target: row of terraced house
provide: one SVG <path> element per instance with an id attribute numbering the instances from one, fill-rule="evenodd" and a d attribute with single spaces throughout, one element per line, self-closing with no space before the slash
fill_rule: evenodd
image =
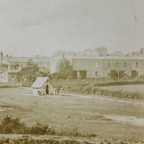
<path id="1" fill-rule="evenodd" d="M 88 55 L 62 55 L 55 58 L 43 57 L 38 56 L 34 57 L 8 57 L 10 56 L 3 57 L 3 53 L 1 51 L 0 58 L 0 81 L 4 82 L 9 81 L 18 81 L 16 77 L 17 77 L 16 74 L 19 70 L 20 72 L 21 67 L 26 65 L 27 62 L 30 58 L 35 64 L 36 62 L 41 71 L 51 72 L 49 73 L 51 74 L 56 72 L 56 66 L 61 59 L 65 58 L 69 60 L 71 62 L 73 70 L 72 76 L 74 79 L 79 78 L 115 78 L 120 78 L 129 76 L 132 77 L 139 77 L 144 75 L 144 57 L 143 55 L 135 56 L 104 56 L 92 55 L 94 56 Z"/>

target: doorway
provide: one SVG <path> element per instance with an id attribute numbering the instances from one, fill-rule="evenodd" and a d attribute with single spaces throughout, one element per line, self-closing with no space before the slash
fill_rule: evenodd
<path id="1" fill-rule="evenodd" d="M 49 87 L 50 86 L 46 85 L 46 94 L 49 94 Z"/>

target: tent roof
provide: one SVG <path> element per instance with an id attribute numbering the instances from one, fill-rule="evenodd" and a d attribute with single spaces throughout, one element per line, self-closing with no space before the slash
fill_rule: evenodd
<path id="1" fill-rule="evenodd" d="M 47 80 L 53 85 L 52 83 L 48 77 L 38 77 L 31 87 L 34 88 L 41 88 Z M 53 87 L 54 87 L 55 86 L 53 86 Z"/>

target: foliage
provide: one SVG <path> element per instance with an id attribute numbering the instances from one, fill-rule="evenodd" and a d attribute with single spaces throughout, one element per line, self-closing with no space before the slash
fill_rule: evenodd
<path id="1" fill-rule="evenodd" d="M 71 67 L 70 61 L 65 58 L 62 58 L 59 62 L 56 67 L 57 71 L 58 76 L 59 74 L 59 78 L 66 79 L 70 77 L 71 77 L 72 69 L 72 65 Z"/>
<path id="2" fill-rule="evenodd" d="M 54 58 L 62 55 L 66 53 L 65 51 L 61 50 L 57 50 L 54 54 L 53 52 L 52 58 Z"/>
<path id="3" fill-rule="evenodd" d="M 100 56 L 108 55 L 107 50 L 108 52 L 108 49 L 104 47 L 97 47 L 99 48 L 95 48 L 95 51 L 99 52 Z"/>
<path id="4" fill-rule="evenodd" d="M 120 98 L 126 98 L 131 99 L 142 100 L 144 97 L 144 95 L 142 93 L 138 92 L 126 92 L 118 90 L 109 90 L 103 89 L 103 86 L 114 86 L 127 85 L 144 84 L 144 81 L 140 80 L 130 81 L 113 81 L 106 79 L 86 79 L 82 80 L 79 79 L 75 80 L 58 80 L 55 82 L 54 80 L 53 82 L 56 86 L 62 88 L 64 92 L 76 93 L 85 94 L 92 94 L 108 96 L 114 96 Z"/>
<path id="5" fill-rule="evenodd" d="M 57 130 L 47 125 L 43 125 L 39 123 L 37 123 L 37 124 L 30 127 L 26 126 L 24 122 L 21 122 L 19 118 L 12 118 L 9 116 L 5 116 L 7 117 L 2 118 L 0 125 L 0 134 L 24 134 L 41 135 L 46 135 L 44 134 L 51 135 L 68 136 L 72 136 L 76 137 L 80 136 L 81 137 L 94 137 L 97 135 L 93 134 L 83 134 L 75 128 L 73 129 L 68 129 L 64 127 L 63 129 L 59 130 Z"/>
<path id="6" fill-rule="evenodd" d="M 24 128 L 25 124 L 24 126 L 24 123 L 20 122 L 19 118 L 12 119 L 11 117 L 7 116 L 5 117 L 1 120 L 0 129 L 0 133 L 4 134 L 17 133 L 22 133 L 21 129 Z"/>
<path id="7" fill-rule="evenodd" d="M 33 82 L 37 79 L 36 78 L 39 74 L 39 69 L 37 65 L 38 64 L 36 64 L 31 60 L 33 59 L 29 59 L 26 65 L 26 67 L 22 67 L 21 71 L 19 73 L 19 79 L 20 77 L 21 81 L 25 81 L 24 80 L 26 81 Z"/>
<path id="8" fill-rule="evenodd" d="M 143 56 L 144 52 L 144 48 L 142 48 L 139 50 L 139 54 L 142 54 Z"/>

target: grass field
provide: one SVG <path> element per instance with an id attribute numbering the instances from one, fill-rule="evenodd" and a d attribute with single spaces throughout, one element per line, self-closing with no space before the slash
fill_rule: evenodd
<path id="1" fill-rule="evenodd" d="M 23 121 L 28 125 L 32 125 L 38 122 L 44 124 L 48 124 L 58 128 L 73 129 L 77 129 L 83 133 L 94 133 L 100 138 L 112 138 L 138 140 L 142 140 L 144 137 L 144 133 L 143 126 L 137 126 L 127 123 L 122 123 L 112 120 L 108 118 L 104 117 L 104 115 L 116 116 L 125 116 L 125 117 L 129 116 L 139 118 L 144 118 L 144 108 L 142 105 L 126 103 L 122 103 L 109 101 L 105 101 L 90 99 L 86 99 L 78 97 L 68 96 L 61 96 L 57 95 L 55 96 L 51 95 L 47 96 L 36 96 L 28 95 L 32 92 L 26 89 L 14 88 L 0 88 L 0 117 L 8 115 L 14 118 L 19 118 Z"/>
<path id="2" fill-rule="evenodd" d="M 100 87 L 100 88 L 113 91 L 117 91 L 130 92 L 138 92 L 142 94 L 144 93 L 144 85 L 125 85 L 123 86 L 112 86 Z"/>

